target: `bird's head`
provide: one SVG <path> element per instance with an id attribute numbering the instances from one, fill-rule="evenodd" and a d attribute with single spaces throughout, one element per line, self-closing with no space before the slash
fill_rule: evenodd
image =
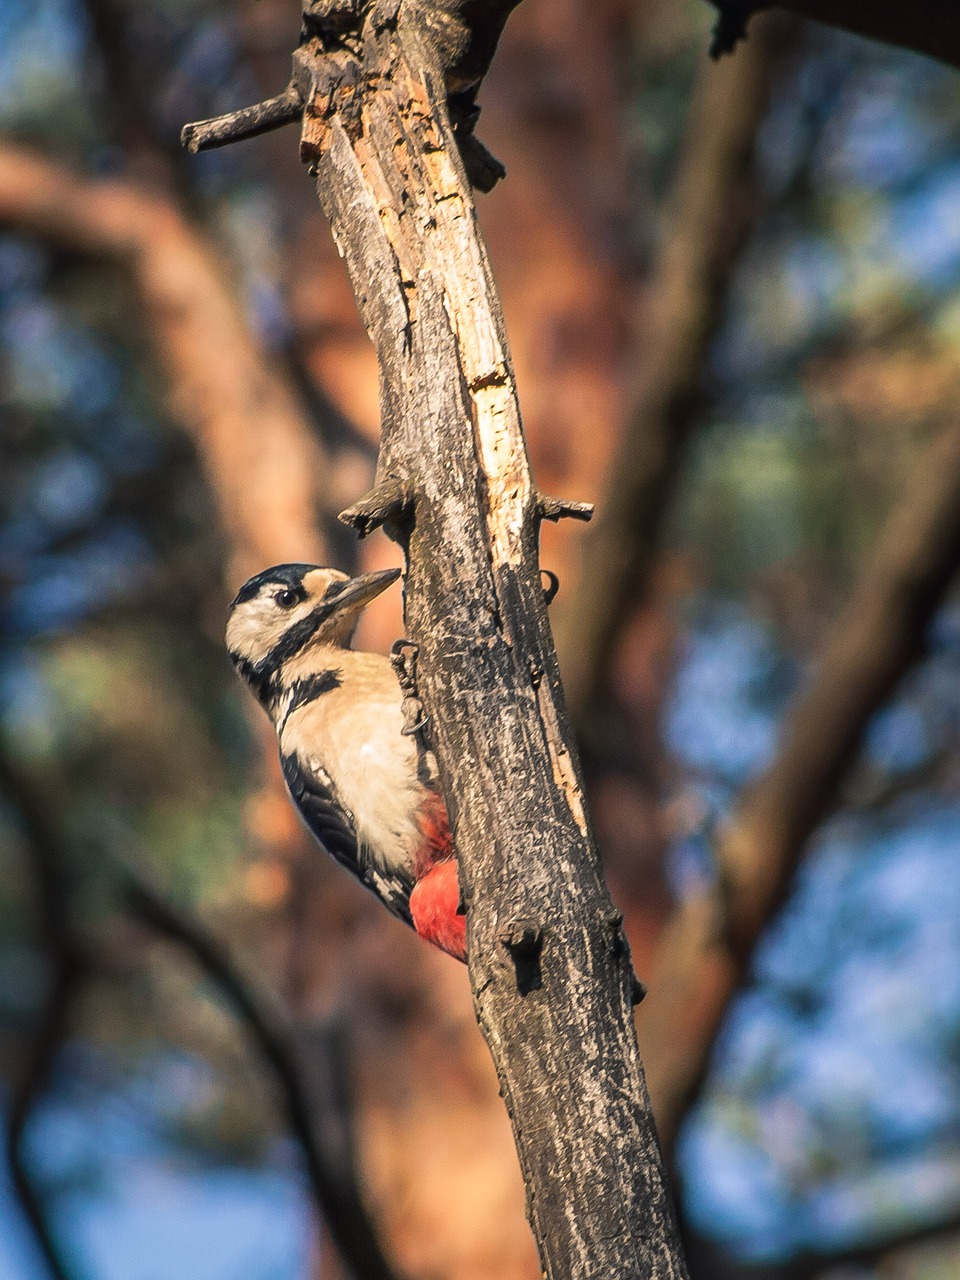
<path id="1" fill-rule="evenodd" d="M 267 569 L 248 580 L 232 602 L 226 632 L 226 644 L 234 665 L 264 702 L 284 664 L 310 646 L 322 645 L 348 647 L 363 608 L 401 575 L 398 568 L 351 577 L 335 569 L 303 564 L 284 564 Z"/>

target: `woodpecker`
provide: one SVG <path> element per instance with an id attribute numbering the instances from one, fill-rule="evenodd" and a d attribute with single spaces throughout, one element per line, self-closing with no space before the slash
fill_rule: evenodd
<path id="1" fill-rule="evenodd" d="M 350 577 L 335 569 L 303 564 L 283 564 L 263 571 L 247 581 L 231 604 L 226 636 L 229 657 L 275 725 L 284 780 L 300 816 L 323 848 L 380 898 L 389 911 L 415 929 L 420 936 L 463 961 L 466 957 L 465 923 L 446 809 L 438 789 L 436 759 L 415 734 L 404 733 L 403 692 L 390 659 L 350 648 L 362 609 L 401 575 L 396 569 Z"/>

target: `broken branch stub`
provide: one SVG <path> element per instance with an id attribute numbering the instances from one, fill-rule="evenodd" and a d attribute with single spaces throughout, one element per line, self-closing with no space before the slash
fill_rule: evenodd
<path id="1" fill-rule="evenodd" d="M 424 0 L 416 11 L 434 63 L 442 73 L 452 132 L 471 185 L 487 193 L 507 174 L 503 164 L 479 141 L 474 132 L 481 111 L 476 101 L 477 90 L 488 69 L 507 18 L 520 0 Z M 299 48 L 294 55 L 292 79 L 283 92 L 272 99 L 216 117 L 186 125 L 181 132 L 181 144 L 193 154 L 251 138 L 302 120 L 301 154 L 306 160 L 316 141 L 318 126 L 310 119 L 328 78 L 327 70 L 334 60 L 317 62 L 351 40 L 351 33 L 359 29 L 373 5 L 371 0 L 305 0 Z M 399 0 L 381 0 L 378 9 L 387 19 L 399 9 Z M 340 67 L 347 72 L 353 64 L 349 58 Z M 314 103 L 314 109 L 304 114 L 305 103 Z"/>
<path id="2" fill-rule="evenodd" d="M 448 109 L 445 71 L 425 14 L 484 14 L 481 3 L 338 3 L 338 21 L 298 48 L 294 64 L 304 103 L 301 157 L 309 164 L 380 362 L 382 435 L 376 490 L 345 515 L 361 529 L 382 520 L 407 551 L 406 632 L 418 649 L 417 686 L 438 760 L 458 854 L 476 1012 L 492 1053 L 513 1126 L 544 1271 L 550 1279 L 682 1280 L 686 1273 L 638 1053 L 632 1013 L 636 990 L 629 953 L 604 885 L 569 731 L 538 566 L 538 530 L 542 517 L 587 514 L 575 504 L 545 504 L 532 483 L 502 315 Z"/>

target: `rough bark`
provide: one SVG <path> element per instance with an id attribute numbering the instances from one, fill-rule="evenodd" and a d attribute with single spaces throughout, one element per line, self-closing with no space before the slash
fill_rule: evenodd
<path id="1" fill-rule="evenodd" d="M 919 463 L 825 649 L 817 673 L 790 713 L 775 760 L 748 791 L 714 844 L 720 883 L 714 892 L 682 902 L 664 932 L 640 1025 L 658 1126 L 666 1144 L 671 1142 L 684 1112 L 699 1085 L 724 1010 L 745 973 L 760 932 L 782 904 L 810 836 L 829 811 L 853 763 L 869 720 L 922 652 L 925 631 L 960 565 L 960 426 L 951 426 L 936 439 Z"/>
<path id="2" fill-rule="evenodd" d="M 704 69 L 686 131 L 679 171 L 664 220 L 665 234 L 654 272 L 643 292 L 647 305 L 633 398 L 621 444 L 611 464 L 599 518 L 584 542 L 576 590 L 559 616 L 558 645 L 568 703 L 574 722 L 582 725 L 600 693 L 618 637 L 646 594 L 664 514 L 673 494 L 702 391 L 703 367 L 740 249 L 756 219 L 757 198 L 749 179 L 757 130 L 763 120 L 778 62 L 798 36 L 799 25 L 788 19 L 763 15 L 752 23 L 749 41 L 734 59 Z"/>
<path id="3" fill-rule="evenodd" d="M 173 202 L 121 182 L 90 182 L 24 147 L 0 144 L 0 224 L 115 264 L 130 275 L 155 355 L 167 383 L 171 411 L 195 442 L 217 503 L 232 555 L 227 577 L 236 584 L 265 565 L 284 560 L 328 560 L 316 517 L 333 498 L 330 465 L 318 437 L 290 385 L 253 337 L 227 271 L 214 246 L 183 219 Z"/>
<path id="4" fill-rule="evenodd" d="M 447 108 L 443 68 L 436 47 L 423 38 L 420 7 L 387 3 L 371 6 L 315 4 L 294 66 L 305 100 L 301 154 L 317 172 L 317 187 L 381 362 L 382 441 L 377 488 L 347 514 L 363 533 L 385 521 L 408 552 L 406 616 L 410 637 L 419 647 L 419 687 L 436 749 L 459 855 L 476 1011 L 492 1052 L 513 1126 L 528 1191 L 528 1209 L 545 1272 L 549 1277 L 678 1277 L 685 1273 L 633 1029 L 634 979 L 622 930 L 603 883 L 568 730 L 539 576 L 537 535 L 544 508 L 531 480 L 502 318 Z"/>
<path id="5" fill-rule="evenodd" d="M 897 45 L 926 54 L 960 68 L 960 18 L 955 5 L 939 0 L 919 0 L 909 5 L 900 0 L 788 0 L 781 7 L 799 15 L 826 23 L 866 37 Z M 729 51 L 740 37 L 750 14 L 773 6 L 767 0 L 712 0 L 721 13 L 713 47 L 717 53 Z"/>
<path id="6" fill-rule="evenodd" d="M 477 130 L 509 174 L 489 198 L 478 200 L 482 229 L 494 266 L 522 398 L 524 434 L 539 487 L 572 497 L 599 496 L 622 413 L 622 387 L 630 297 L 635 289 L 636 260 L 627 230 L 646 217 L 642 183 L 629 206 L 626 149 L 620 125 L 627 19 L 638 15 L 632 0 L 591 0 L 587 22 L 582 0 L 539 0 L 512 13 L 479 96 L 484 109 Z M 476 1028 L 466 974 L 384 923 L 337 930 L 333 904 L 343 900 L 345 920 L 355 899 L 340 888 L 341 873 L 319 879 L 310 858 L 296 872 L 290 905 L 304 914 L 297 945 L 301 999 L 347 1010 L 353 1030 L 360 1147 L 365 1178 L 393 1253 L 411 1274 L 441 1274 L 448 1280 L 534 1280 L 540 1274 L 513 1140 L 486 1044 Z M 294 138 L 280 132 L 246 147 L 232 165 L 255 165 L 284 207 L 284 280 L 299 357 L 356 423 L 367 440 L 380 440 L 375 355 L 356 313 L 352 292 L 311 186 L 291 160 Z M 258 88 L 266 98 L 277 92 L 289 75 L 290 0 L 259 0 L 239 14 Z M 642 970 L 670 903 L 637 883 L 633 845 L 624 839 L 619 864 L 605 863 L 607 877 Z M 564 521 L 544 526 L 540 558 L 562 581 L 550 620 L 572 589 L 572 558 L 588 526 Z M 384 595 L 380 614 L 366 617 L 360 645 L 384 651 L 403 630 L 398 593 Z M 360 544 L 362 568 L 387 567 L 398 553 L 386 539 L 371 537 Z M 402 967 L 404 1012 L 385 1034 L 380 1010 Z M 300 887 L 308 874 L 315 885 L 308 902 Z M 391 1061 L 389 1088 L 381 1072 L 385 1052 Z"/>

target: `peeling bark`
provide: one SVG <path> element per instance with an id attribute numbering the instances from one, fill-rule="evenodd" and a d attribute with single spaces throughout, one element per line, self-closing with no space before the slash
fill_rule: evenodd
<path id="1" fill-rule="evenodd" d="M 459 854 L 477 1015 L 493 1055 L 513 1125 L 528 1193 L 528 1212 L 549 1277 L 683 1277 L 685 1273 L 633 1029 L 634 978 L 620 921 L 604 886 L 572 749 L 541 586 L 537 545 L 543 509 L 530 473 L 503 321 L 446 104 L 446 83 L 440 56 L 418 26 L 424 8 L 387 2 L 373 6 L 311 4 L 306 39 L 295 57 L 295 79 L 306 91 L 301 154 L 316 172 L 318 191 L 381 362 L 382 437 L 378 482 L 387 499 L 360 503 L 365 531 L 383 522 L 408 552 L 406 616 L 410 638 L 420 646 L 420 695 L 428 713 Z"/>

